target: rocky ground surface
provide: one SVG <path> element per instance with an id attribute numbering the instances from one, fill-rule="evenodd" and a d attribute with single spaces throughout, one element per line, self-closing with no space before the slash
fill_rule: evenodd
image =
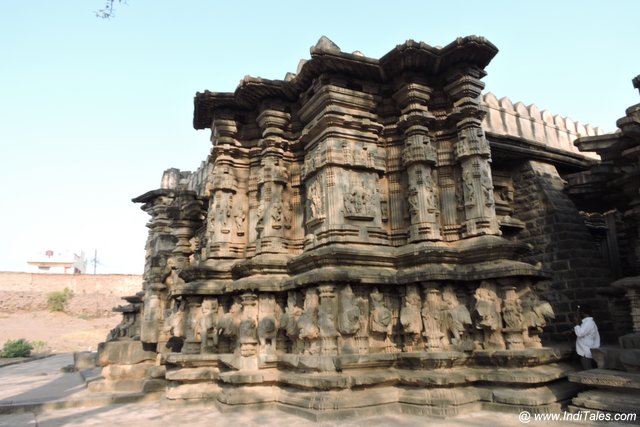
<path id="1" fill-rule="evenodd" d="M 0 312 L 0 347 L 8 340 L 13 340 L 23 338 L 31 342 L 38 343 L 35 353 L 58 353 L 80 351 L 96 351 L 99 342 L 104 341 L 109 331 L 120 322 L 120 314 L 107 312 L 108 316 L 93 317 L 86 314 L 71 314 L 63 312 L 50 312 L 46 310 L 36 310 L 38 311 Z"/>

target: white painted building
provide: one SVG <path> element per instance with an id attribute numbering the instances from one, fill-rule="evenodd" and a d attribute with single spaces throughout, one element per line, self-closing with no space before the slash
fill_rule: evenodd
<path id="1" fill-rule="evenodd" d="M 29 267 L 28 272 L 37 273 L 72 274 L 85 274 L 87 262 L 84 252 L 76 253 L 72 251 L 61 251 L 47 250 L 45 251 L 36 253 L 31 256 L 27 262 Z"/>

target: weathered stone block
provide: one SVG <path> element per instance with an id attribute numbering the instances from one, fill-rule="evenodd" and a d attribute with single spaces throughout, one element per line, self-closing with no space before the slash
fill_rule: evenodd
<path id="1" fill-rule="evenodd" d="M 126 364 L 131 365 L 146 361 L 151 361 L 155 360 L 157 356 L 155 352 L 151 351 L 147 351 L 143 349 L 142 342 L 138 341 L 111 341 L 107 342 L 101 343 L 98 349 L 98 362 L 100 366 L 106 366 L 110 364 L 118 364 L 122 365 Z"/>
<path id="2" fill-rule="evenodd" d="M 164 378 L 166 369 L 166 367 L 157 365 L 152 362 L 143 362 L 132 365 L 119 365 L 113 364 L 103 367 L 102 374 L 104 378 L 110 380 L 141 379 Z"/>
<path id="3" fill-rule="evenodd" d="M 221 389 L 216 383 L 207 382 L 189 383 L 179 384 L 170 382 L 165 393 L 167 398 L 173 400 L 183 399 L 188 400 L 192 399 L 197 400 L 216 399 Z"/>
<path id="4" fill-rule="evenodd" d="M 74 358 L 74 365 L 76 369 L 81 370 L 95 368 L 97 365 L 97 352 L 75 352 L 73 356 Z"/>

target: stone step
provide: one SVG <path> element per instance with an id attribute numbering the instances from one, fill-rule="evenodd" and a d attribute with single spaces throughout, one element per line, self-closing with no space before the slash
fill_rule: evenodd
<path id="1" fill-rule="evenodd" d="M 627 418 L 617 420 L 631 423 L 640 424 L 640 417 L 638 417 L 638 408 L 640 408 L 640 395 L 628 394 L 628 392 L 622 392 L 598 389 L 586 391 L 579 394 L 572 400 L 572 404 L 568 406 L 569 411 L 573 413 L 580 411 L 589 411 L 592 413 L 595 411 L 613 415 L 618 414 L 627 417 Z"/>
<path id="2" fill-rule="evenodd" d="M 640 389 L 640 374 L 620 371 L 601 369 L 593 369 L 591 370 L 578 372 L 569 374 L 569 381 L 599 388 L 612 388 L 631 389 L 636 390 Z"/>

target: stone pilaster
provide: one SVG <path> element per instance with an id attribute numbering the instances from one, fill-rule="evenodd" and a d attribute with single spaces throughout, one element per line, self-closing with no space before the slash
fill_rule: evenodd
<path id="1" fill-rule="evenodd" d="M 449 83 L 445 86 L 445 90 L 453 101 L 453 112 L 452 117 L 455 121 L 458 133 L 458 140 L 455 146 L 455 157 L 461 167 L 465 220 L 465 226 L 462 237 L 469 237 L 488 234 L 493 235 L 499 235 L 500 233 L 495 211 L 495 205 L 493 197 L 493 187 L 490 163 L 491 157 L 489 145 L 481 126 L 482 119 L 485 113 L 480 106 L 480 96 L 484 85 L 480 80 L 486 73 L 478 68 L 470 67 L 458 71 L 449 77 Z"/>
<path id="2" fill-rule="evenodd" d="M 195 251 L 195 247 L 192 245 L 191 240 L 195 235 L 196 231 L 202 224 L 207 212 L 203 210 L 203 202 L 193 191 L 186 191 L 179 194 L 176 202 L 179 214 L 176 219 L 172 222 L 173 234 L 177 240 L 176 245 L 173 251 L 174 256 L 183 264 L 182 267 L 186 266 L 191 258 Z"/>
<path id="3" fill-rule="evenodd" d="M 234 200 L 238 191 L 238 181 L 232 158 L 224 153 L 222 149 L 214 148 L 212 152 L 216 153 L 213 171 L 209 187 L 211 193 L 207 221 L 207 242 L 205 259 L 230 258 L 236 257 L 232 249 L 232 244 L 237 233 L 232 233 L 236 228 L 234 213 Z"/>
<path id="4" fill-rule="evenodd" d="M 167 288 L 166 279 L 171 276 L 171 266 L 168 259 L 175 248 L 175 239 L 171 225 L 170 211 L 175 199 L 175 193 L 170 190 L 157 190 L 146 194 L 133 201 L 145 202 L 142 208 L 152 217 L 147 226 L 150 230 L 147 245 L 148 256 L 146 261 L 144 278 L 145 288 L 145 296 L 141 326 L 141 341 L 148 343 L 157 343 L 164 318 L 164 313 L 167 303 Z"/>
<path id="5" fill-rule="evenodd" d="M 258 180 L 258 208 L 256 228 L 258 232 L 257 253 L 287 253 L 285 230 L 291 227 L 292 213 L 292 205 L 287 189 L 289 182 L 289 172 L 287 168 L 285 156 L 288 145 L 286 137 L 286 129 L 290 121 L 290 115 L 281 103 L 273 102 L 264 102 L 261 107 L 261 112 L 257 118 L 261 131 L 261 169 Z"/>
<path id="6" fill-rule="evenodd" d="M 394 97 L 401 107 L 401 113 L 398 123 L 398 128 L 403 130 L 404 140 L 404 148 L 402 152 L 402 161 L 407 171 L 407 201 L 411 222 L 408 241 L 412 243 L 428 240 L 440 240 L 440 198 L 436 168 L 437 154 L 429 135 L 429 124 L 435 119 L 428 110 L 427 106 L 433 89 L 425 85 L 414 82 L 404 85 L 394 93 Z"/>

